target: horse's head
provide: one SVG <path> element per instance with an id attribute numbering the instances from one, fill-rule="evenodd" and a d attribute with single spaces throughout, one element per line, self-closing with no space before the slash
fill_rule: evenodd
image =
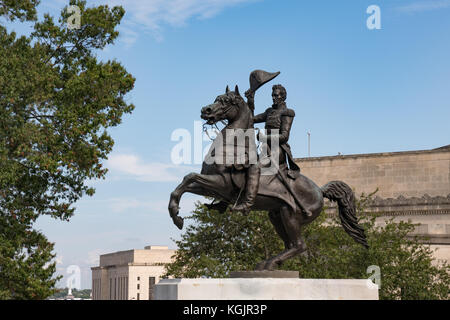
<path id="1" fill-rule="evenodd" d="M 228 120 L 229 122 L 233 122 L 239 118 L 242 114 L 242 110 L 246 108 L 248 111 L 249 109 L 243 98 L 241 96 L 239 92 L 238 86 L 236 84 L 235 91 L 230 91 L 228 85 L 226 88 L 226 93 L 218 96 L 215 100 L 213 104 L 203 107 L 201 111 L 201 118 L 211 125 L 216 123 L 222 120 Z"/>

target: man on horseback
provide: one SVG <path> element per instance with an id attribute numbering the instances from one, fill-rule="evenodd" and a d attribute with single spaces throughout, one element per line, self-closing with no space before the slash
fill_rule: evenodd
<path id="1" fill-rule="evenodd" d="M 170 216 L 180 231 L 183 227 L 183 219 L 179 214 L 181 196 L 187 192 L 212 198 L 220 203 L 211 203 L 208 207 L 224 212 L 229 205 L 235 204 L 234 210 L 247 212 L 251 209 L 267 211 L 270 221 L 285 245 L 285 250 L 278 254 L 261 262 L 256 266 L 256 270 L 273 270 L 286 260 L 305 251 L 305 244 L 301 234 L 302 227 L 317 218 L 323 210 L 324 198 L 337 202 L 339 217 L 345 231 L 357 242 L 368 247 L 363 228 L 358 224 L 354 194 L 350 186 L 341 181 L 332 181 L 321 187 L 300 173 L 300 169 L 294 162 L 288 142 L 295 112 L 285 106 L 286 90 L 280 85 L 273 86 L 273 105 L 263 113 L 254 116 L 254 93 L 260 86 L 276 77 L 279 73 L 270 73 L 260 70 L 254 70 L 250 76 L 250 91 L 246 92 L 248 103 L 241 97 L 237 85 L 233 92 L 226 88 L 226 93 L 218 96 L 214 102 L 201 109 L 201 117 L 208 125 L 213 125 L 219 121 L 227 121 L 225 126 L 217 135 L 202 165 L 201 173 L 192 172 L 186 175 L 181 183 L 171 193 L 168 208 Z M 258 137 L 260 141 L 267 140 L 267 153 L 263 153 L 259 159 L 254 159 L 257 154 L 254 136 L 254 123 L 264 122 L 268 135 Z M 259 174 L 261 170 L 261 181 Z"/>
<path id="2" fill-rule="evenodd" d="M 273 105 L 270 107 L 263 113 L 254 116 L 254 123 L 258 123 L 265 122 L 265 128 L 267 132 L 265 139 L 272 151 L 272 147 L 270 144 L 271 138 L 277 138 L 278 140 L 280 150 L 278 155 L 279 161 L 278 161 L 280 170 L 287 171 L 289 166 L 289 176 L 295 179 L 298 176 L 300 169 L 294 160 L 288 143 L 290 132 L 295 114 L 294 110 L 287 108 L 285 101 L 287 96 L 286 90 L 282 85 L 278 84 L 272 87 L 272 93 Z M 248 100 L 248 104 L 254 106 L 254 92 L 250 91 L 245 92 Z M 257 137 L 260 139 L 261 134 Z"/>
<path id="3" fill-rule="evenodd" d="M 300 169 L 294 161 L 288 141 L 290 132 L 295 114 L 294 110 L 288 109 L 285 102 L 287 94 L 283 85 L 273 85 L 272 92 L 273 105 L 263 113 L 254 116 L 253 122 L 258 123 L 265 122 L 265 128 L 267 131 L 266 139 L 268 148 L 270 149 L 268 156 L 271 157 L 271 161 L 277 161 L 277 166 L 286 188 L 290 189 L 285 177 L 285 172 L 293 179 L 299 176 Z M 248 212 L 253 205 L 258 191 L 260 170 L 249 170 L 247 173 L 245 196 L 242 202 L 233 208 L 237 211 Z M 257 88 L 266 82 L 276 77 L 279 73 L 275 73 L 271 74 L 260 71 L 255 71 L 250 77 L 251 88 L 245 92 L 247 103 L 251 110 L 254 110 L 254 95 Z M 270 141 L 274 138 L 279 142 L 279 146 L 272 146 Z M 310 217 L 310 211 L 305 211 L 306 215 Z M 261 134 L 258 134 L 258 140 L 261 140 Z M 298 198 L 296 201 L 301 204 Z"/>
<path id="4" fill-rule="evenodd" d="M 271 73 L 260 70 L 255 70 L 250 75 L 250 88 L 245 94 L 247 98 L 247 105 L 250 112 L 250 122 L 245 124 L 240 123 L 238 127 L 244 126 L 248 131 L 253 132 L 254 123 L 265 122 L 266 135 L 259 134 L 258 139 L 264 142 L 263 147 L 267 150 L 257 162 L 247 160 L 258 158 L 256 147 L 250 149 L 244 138 L 235 140 L 233 135 L 225 138 L 226 152 L 221 151 L 217 154 L 226 154 L 225 158 L 233 162 L 226 161 L 225 166 L 232 171 L 232 178 L 237 173 L 245 173 L 244 185 L 241 189 L 232 210 L 247 214 L 255 204 L 255 200 L 258 194 L 261 174 L 276 176 L 291 196 L 293 201 L 298 207 L 308 218 L 313 214 L 304 206 L 303 202 L 292 188 L 291 182 L 300 176 L 300 169 L 293 159 L 288 141 L 295 112 L 286 107 L 286 89 L 280 85 L 274 85 L 272 91 L 273 105 L 261 114 L 254 116 L 254 94 L 259 87 L 276 77 L 280 72 Z M 224 101 L 236 96 L 241 97 L 236 86 L 235 92 L 230 92 L 227 86 L 226 97 L 222 96 L 218 97 L 215 105 L 208 106 L 202 109 L 203 114 L 202 118 L 210 122 L 214 122 L 212 109 L 223 105 Z M 225 201 L 213 202 L 207 205 L 209 209 L 214 209 L 224 212 L 228 206 Z M 234 129 L 235 123 L 231 126 L 225 128 Z M 241 152 L 236 153 L 236 146 Z M 236 162 L 237 158 L 245 160 Z M 231 110 L 227 104 L 226 110 Z M 230 151 L 227 147 L 232 147 Z M 266 164 L 270 164 L 269 169 Z"/>

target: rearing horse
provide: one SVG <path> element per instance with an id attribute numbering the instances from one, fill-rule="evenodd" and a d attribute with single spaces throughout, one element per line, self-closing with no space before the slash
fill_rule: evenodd
<path id="1" fill-rule="evenodd" d="M 291 188 L 302 202 L 303 206 L 312 213 L 311 217 L 304 215 L 282 183 L 275 175 L 261 175 L 258 193 L 252 210 L 261 210 L 268 211 L 270 220 L 285 246 L 285 250 L 279 254 L 261 262 L 257 265 L 256 270 L 272 270 L 277 268 L 286 260 L 305 251 L 306 247 L 301 235 L 301 228 L 318 217 L 322 210 L 324 203 L 323 197 L 337 202 L 340 220 L 344 229 L 354 240 L 367 248 L 368 246 L 363 228 L 359 225 L 355 213 L 355 197 L 350 187 L 342 181 L 332 181 L 319 188 L 315 183 L 305 176 L 300 174 L 296 179 L 288 178 Z M 242 171 L 239 179 L 239 173 L 232 167 L 221 164 L 203 161 L 201 173 L 191 173 L 185 176 L 182 182 L 171 194 L 168 209 L 173 222 L 181 230 L 183 226 L 183 219 L 179 215 L 179 205 L 182 195 L 187 192 L 199 195 L 211 197 L 220 201 L 225 204 L 234 205 L 239 198 L 243 186 Z M 230 91 L 227 86 L 226 93 L 217 97 L 214 103 L 202 108 L 201 117 L 209 124 L 213 124 L 226 119 L 228 123 L 217 136 L 214 143 L 219 136 L 225 137 L 225 129 L 253 129 L 253 113 L 239 93 L 237 85 L 234 91 Z"/>

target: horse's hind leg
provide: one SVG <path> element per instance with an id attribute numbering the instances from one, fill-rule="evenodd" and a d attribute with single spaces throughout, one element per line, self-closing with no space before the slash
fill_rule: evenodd
<path id="1" fill-rule="evenodd" d="M 279 211 L 271 210 L 273 211 L 269 211 L 269 218 L 277 233 L 283 241 L 285 246 L 285 249 L 289 249 L 293 246 L 287 234 Z"/>
<path id="2" fill-rule="evenodd" d="M 291 247 L 274 257 L 264 262 L 264 266 L 260 265 L 258 269 L 273 270 L 280 266 L 284 261 L 297 255 L 306 250 L 306 246 L 301 236 L 301 225 L 302 219 L 301 214 L 292 211 L 289 207 L 284 206 L 280 208 L 280 217 L 282 222 L 288 239 Z"/>
<path id="3" fill-rule="evenodd" d="M 280 211 L 275 210 L 271 210 L 270 212 L 269 210 L 269 218 L 277 233 L 284 243 L 286 251 L 287 250 L 293 248 L 293 244 L 287 234 L 281 217 Z M 257 265 L 256 270 L 264 270 L 266 265 L 270 260 L 271 259 L 268 259 L 261 262 Z"/>

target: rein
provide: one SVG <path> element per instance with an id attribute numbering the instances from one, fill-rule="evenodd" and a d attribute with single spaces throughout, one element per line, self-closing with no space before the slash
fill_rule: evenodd
<path id="1" fill-rule="evenodd" d="M 207 135 L 210 140 L 213 141 L 214 139 L 209 135 L 207 125 L 208 125 L 205 121 L 205 123 L 203 123 L 202 128 L 203 132 Z M 230 111 L 232 107 L 239 108 L 239 105 L 237 104 L 231 104 L 225 107 L 224 108 L 224 114 L 228 113 L 228 111 Z M 213 123 L 215 124 L 211 125 L 211 129 L 214 125 L 219 133 L 221 130 L 218 128 L 217 123 Z M 228 125 L 225 120 L 220 120 L 221 123 L 225 126 L 227 126 Z"/>

